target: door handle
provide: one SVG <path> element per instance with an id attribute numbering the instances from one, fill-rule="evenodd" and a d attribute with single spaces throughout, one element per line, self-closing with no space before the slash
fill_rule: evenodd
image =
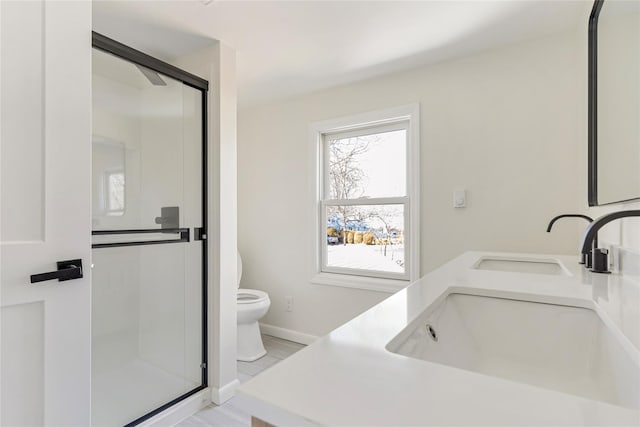
<path id="1" fill-rule="evenodd" d="M 30 278 L 31 283 L 33 283 L 50 280 L 58 279 L 58 281 L 64 281 L 81 278 L 83 277 L 82 264 L 82 259 L 77 259 L 75 260 L 60 261 L 56 262 L 58 270 L 56 271 L 31 275 Z"/>

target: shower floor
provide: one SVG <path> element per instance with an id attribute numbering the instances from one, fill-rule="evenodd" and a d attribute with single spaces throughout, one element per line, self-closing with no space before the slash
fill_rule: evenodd
<path id="1" fill-rule="evenodd" d="M 119 366 L 93 375 L 92 380 L 92 426 L 122 426 L 177 397 L 197 387 L 199 383 L 186 380 L 139 359 L 134 359 Z"/>

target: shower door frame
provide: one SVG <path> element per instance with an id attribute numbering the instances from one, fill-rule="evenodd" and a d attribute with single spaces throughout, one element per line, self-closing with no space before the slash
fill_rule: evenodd
<path id="1" fill-rule="evenodd" d="M 208 387 L 207 381 L 208 377 L 208 314 L 207 310 L 208 288 L 208 250 L 207 227 L 208 223 L 207 152 L 208 128 L 207 111 L 208 91 L 209 85 L 208 81 L 112 39 L 92 30 L 92 48 L 100 50 L 132 63 L 140 65 L 179 81 L 188 86 L 201 91 L 202 105 L 202 227 L 194 229 L 193 240 L 202 240 L 202 336 L 201 385 L 134 420 L 129 422 L 125 427 L 135 426 L 159 414 L 169 408 Z M 118 230 L 123 233 L 142 232 L 146 230 Z M 116 243 L 108 246 L 126 246 L 126 243 Z M 93 248 L 105 247 L 99 244 L 91 246 Z M 185 241 L 181 240 L 165 241 L 167 243 Z M 105 234 L 95 230 L 92 234 Z M 187 239 L 189 239 L 187 229 Z"/>

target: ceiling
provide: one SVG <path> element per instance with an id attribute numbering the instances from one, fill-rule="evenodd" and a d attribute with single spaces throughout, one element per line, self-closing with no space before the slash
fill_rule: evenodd
<path id="1" fill-rule="evenodd" d="M 238 105 L 242 108 L 270 101 L 447 60 L 480 51 L 548 35 L 581 25 L 585 27 L 591 1 L 578 0 L 428 1 L 274 1 L 202 0 L 159 1 L 143 0 L 127 1 L 93 0 L 93 22 L 94 30 L 159 58 L 171 60 L 219 40 L 237 50 Z"/>

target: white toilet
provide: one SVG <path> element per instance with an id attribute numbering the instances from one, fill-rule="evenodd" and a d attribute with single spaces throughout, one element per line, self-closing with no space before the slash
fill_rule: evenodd
<path id="1" fill-rule="evenodd" d="M 262 342 L 258 322 L 267 312 L 270 306 L 270 300 L 268 294 L 262 291 L 250 289 L 242 289 L 238 288 L 237 297 L 237 360 L 249 362 L 256 360 L 265 355 L 266 351 Z M 238 253 L 238 287 L 240 286 L 242 271 L 242 261 Z"/>

